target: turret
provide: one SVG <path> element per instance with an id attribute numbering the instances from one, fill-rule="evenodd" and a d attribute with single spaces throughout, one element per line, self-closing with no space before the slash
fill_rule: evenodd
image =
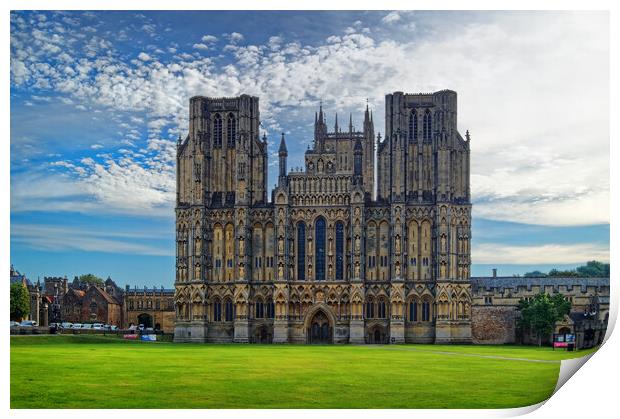
<path id="1" fill-rule="evenodd" d="M 285 136 L 282 132 L 281 140 L 278 152 L 279 158 L 279 186 L 283 186 L 286 176 L 287 158 L 288 154 L 286 145 L 285 140 Z"/>

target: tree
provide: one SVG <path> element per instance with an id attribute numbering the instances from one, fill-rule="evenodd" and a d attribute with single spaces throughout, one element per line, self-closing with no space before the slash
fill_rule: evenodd
<path id="1" fill-rule="evenodd" d="M 588 277 L 609 277 L 610 273 L 610 264 L 604 264 L 600 262 L 596 261 L 588 261 L 586 265 L 576 268 L 577 273 L 581 276 Z"/>
<path id="2" fill-rule="evenodd" d="M 28 290 L 25 286 L 20 283 L 13 283 L 10 287 L 10 319 L 16 321 L 20 321 L 28 315 L 30 311 L 30 299 Z"/>
<path id="3" fill-rule="evenodd" d="M 553 269 L 549 271 L 548 276 L 551 277 L 576 277 L 580 275 L 574 270 L 568 270 L 562 271 L 555 269 Z"/>
<path id="4" fill-rule="evenodd" d="M 525 273 L 523 276 L 526 277 L 547 277 L 547 274 L 537 270 L 534 271 Z"/>
<path id="5" fill-rule="evenodd" d="M 98 277 L 93 274 L 89 273 L 90 274 L 85 274 L 80 276 L 79 279 L 80 282 L 85 283 L 91 285 L 102 286 L 104 283 L 103 279 L 102 279 Z"/>
<path id="6" fill-rule="evenodd" d="M 541 346 L 542 340 L 542 336 L 548 336 L 553 330 L 555 323 L 563 319 L 565 315 L 569 314 L 571 309 L 571 304 L 569 300 L 561 294 L 556 294 L 552 297 L 545 293 L 540 293 L 530 300 L 520 299 L 518 306 L 521 316 L 519 323 L 521 330 L 525 331 L 527 330 L 533 332 L 537 336 L 539 346 Z"/>

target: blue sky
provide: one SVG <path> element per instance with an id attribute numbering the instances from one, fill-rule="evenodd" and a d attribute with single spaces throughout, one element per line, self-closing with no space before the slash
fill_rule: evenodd
<path id="1" fill-rule="evenodd" d="M 609 260 L 609 74 L 608 17 L 606 13 L 582 12 L 12 12 L 11 20 L 11 263 L 31 278 L 53 275 L 73 276 L 89 272 L 116 279 L 120 284 L 172 286 L 174 279 L 174 162 L 176 137 L 187 134 L 187 100 L 193 95 L 230 96 L 245 93 L 260 96 L 262 126 L 269 139 L 270 187 L 275 183 L 278 133 L 286 132 L 290 167 L 302 165 L 303 152 L 311 141 L 314 112 L 322 99 L 330 126 L 337 111 L 342 125 L 352 111 L 354 125 L 361 126 L 366 99 L 373 111 L 376 132 L 384 132 L 384 94 L 394 91 L 421 92 L 450 88 L 459 92 L 459 131 L 472 134 L 473 275 L 487 275 L 494 266 L 505 276 L 535 269 L 576 266 L 590 259 Z"/>

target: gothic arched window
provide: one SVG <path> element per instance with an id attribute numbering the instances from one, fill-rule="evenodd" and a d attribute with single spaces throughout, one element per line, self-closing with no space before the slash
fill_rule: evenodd
<path id="1" fill-rule="evenodd" d="M 339 220 L 336 224 L 336 280 L 343 280 L 344 254 L 344 223 Z"/>
<path id="2" fill-rule="evenodd" d="M 215 114 L 214 118 L 213 129 L 213 144 L 214 148 L 221 148 L 222 144 L 222 119 L 220 115 L 219 114 Z"/>
<path id="3" fill-rule="evenodd" d="M 213 320 L 218 322 L 221 321 L 221 303 L 219 299 L 215 301 L 213 305 L 213 312 L 214 316 Z"/>
<path id="4" fill-rule="evenodd" d="M 416 301 L 412 300 L 409 304 L 409 320 L 412 321 L 417 321 L 417 307 L 418 305 Z"/>
<path id="5" fill-rule="evenodd" d="M 366 318 L 374 318 L 374 303 L 372 300 L 368 300 L 366 304 Z"/>
<path id="6" fill-rule="evenodd" d="M 229 322 L 232 321 L 233 321 L 233 304 L 231 300 L 227 299 L 225 303 L 225 321 Z"/>
<path id="7" fill-rule="evenodd" d="M 316 248 L 315 255 L 315 264 L 316 280 L 325 280 L 325 250 L 326 228 L 326 223 L 324 218 L 320 217 L 315 221 L 315 244 Z"/>
<path id="8" fill-rule="evenodd" d="M 423 124 L 423 140 L 426 141 L 430 141 L 431 139 L 432 127 L 432 117 L 430 111 L 427 109 L 424 115 Z"/>
<path id="9" fill-rule="evenodd" d="M 264 305 L 262 301 L 263 300 L 258 300 L 255 304 L 255 318 L 263 318 L 264 316 Z"/>
<path id="10" fill-rule="evenodd" d="M 306 226 L 304 222 L 300 221 L 297 225 L 297 280 L 305 280 L 305 257 L 306 235 Z"/>
<path id="11" fill-rule="evenodd" d="M 378 318 L 386 318 L 386 305 L 385 300 L 381 299 L 377 304 Z"/>
<path id="12" fill-rule="evenodd" d="M 409 118 L 409 140 L 412 141 L 417 141 L 418 137 L 418 131 L 417 133 L 418 128 L 417 113 L 415 109 L 411 111 Z"/>
<path id="13" fill-rule="evenodd" d="M 428 301 L 424 301 L 422 305 L 422 321 L 430 321 L 430 304 Z"/>
<path id="14" fill-rule="evenodd" d="M 234 116 L 232 113 L 228 115 L 227 124 L 227 144 L 228 148 L 234 148 L 235 146 L 236 134 L 236 121 Z"/>

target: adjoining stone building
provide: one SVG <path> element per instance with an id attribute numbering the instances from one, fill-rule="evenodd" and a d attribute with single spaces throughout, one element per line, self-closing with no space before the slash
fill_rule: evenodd
<path id="1" fill-rule="evenodd" d="M 375 137 L 372 114 L 367 106 L 361 131 L 354 130 L 352 118 L 343 130 L 335 120 L 333 131 L 329 132 L 322 106 L 315 115 L 314 146 L 305 153 L 305 169 L 287 172 L 287 151 L 284 134 L 280 141 L 278 183 L 267 202 L 267 139 L 259 136 L 259 98 L 246 95 L 233 98 L 191 97 L 189 134 L 177 147 L 176 268 L 175 293 L 176 315 L 175 342 L 332 342 L 336 343 L 413 342 L 471 342 L 470 230 L 471 214 L 469 179 L 469 134 L 464 139 L 457 130 L 457 92 L 446 90 L 434 93 L 416 94 L 393 93 L 386 96 L 386 138 Z"/>
<path id="2" fill-rule="evenodd" d="M 127 284 L 124 294 L 124 302 L 123 306 L 124 314 L 124 324 L 126 328 L 132 325 L 142 325 L 164 331 L 166 333 L 173 333 L 174 329 L 175 314 L 174 305 L 174 289 L 165 289 L 163 286 L 159 288 L 154 287 L 150 289 L 146 287 L 139 289 L 135 286 L 132 290 Z"/>
<path id="3" fill-rule="evenodd" d="M 577 347 L 589 347 L 602 343 L 606 332 L 609 315 L 609 303 L 610 287 L 609 278 L 582 278 L 568 277 L 564 278 L 548 277 L 539 278 L 517 277 L 475 277 L 471 279 L 472 285 L 472 343 L 497 344 L 520 343 L 538 343 L 535 338 L 522 333 L 518 330 L 519 313 L 517 309 L 519 300 L 532 298 L 539 293 L 555 294 L 560 293 L 569 299 L 572 306 L 571 313 L 555 325 L 554 333 L 566 333 L 575 334 Z M 543 343 L 550 343 L 552 336 L 543 337 Z"/>

